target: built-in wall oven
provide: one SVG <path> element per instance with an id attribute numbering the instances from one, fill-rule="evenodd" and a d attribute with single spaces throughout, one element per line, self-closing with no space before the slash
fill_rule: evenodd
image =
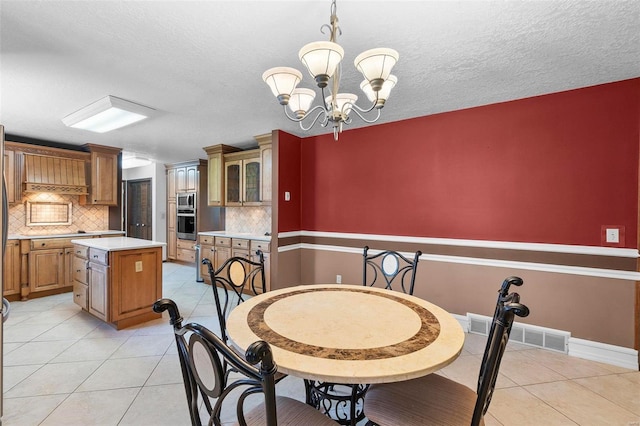
<path id="1" fill-rule="evenodd" d="M 181 239 L 196 240 L 196 193 L 177 193 L 177 237 Z"/>

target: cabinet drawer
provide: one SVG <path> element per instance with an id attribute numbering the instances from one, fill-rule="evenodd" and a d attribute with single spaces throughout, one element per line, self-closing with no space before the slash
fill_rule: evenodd
<path id="1" fill-rule="evenodd" d="M 46 249 L 53 249 L 73 247 L 74 246 L 70 241 L 74 239 L 89 238 L 93 237 L 75 237 L 73 238 L 47 238 L 35 239 L 31 240 L 31 250 Z"/>
<path id="2" fill-rule="evenodd" d="M 234 238 L 233 240 L 232 238 L 232 247 L 235 249 L 243 249 L 248 250 L 250 246 L 250 240 L 244 239 L 238 239 Z"/>
<path id="3" fill-rule="evenodd" d="M 178 248 L 177 251 L 177 258 L 178 260 L 192 263 L 195 262 L 195 251 L 193 250 L 184 249 Z"/>
<path id="4" fill-rule="evenodd" d="M 195 241 L 189 240 L 178 239 L 177 242 L 177 247 L 180 249 L 185 249 L 194 250 Z"/>
<path id="5" fill-rule="evenodd" d="M 76 256 L 73 259 L 72 266 L 73 270 L 72 271 L 72 275 L 74 280 L 84 284 L 88 284 L 87 267 L 87 260 Z"/>
<path id="6" fill-rule="evenodd" d="M 263 241 L 251 240 L 251 252 L 254 253 L 258 250 L 260 250 L 264 253 L 268 253 L 270 250 L 270 243 L 265 241 Z"/>
<path id="7" fill-rule="evenodd" d="M 216 246 L 227 247 L 231 247 L 231 238 L 225 237 L 217 237 L 216 235 L 215 240 L 215 244 Z"/>
<path id="8" fill-rule="evenodd" d="M 83 309 L 88 311 L 88 285 L 79 282 L 74 280 L 73 289 L 73 301 Z"/>
<path id="9" fill-rule="evenodd" d="M 88 254 L 89 248 L 85 246 L 74 245 L 74 255 L 81 258 L 88 259 Z"/>
<path id="10" fill-rule="evenodd" d="M 108 265 L 108 251 L 106 251 L 94 248 L 90 248 L 89 251 L 89 261 L 106 265 Z"/>
<path id="11" fill-rule="evenodd" d="M 212 245 L 214 244 L 214 237 L 212 236 L 200 236 L 200 244 L 205 245 L 203 244 Z"/>

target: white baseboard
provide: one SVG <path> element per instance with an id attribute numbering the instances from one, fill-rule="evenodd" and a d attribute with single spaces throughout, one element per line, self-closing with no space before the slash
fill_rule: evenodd
<path id="1" fill-rule="evenodd" d="M 638 351 L 633 349 L 606 344 L 572 337 L 569 340 L 569 355 L 590 360 L 613 365 L 638 371 L 639 370 L 638 355 Z"/>
<path id="2" fill-rule="evenodd" d="M 568 337 L 568 355 L 589 360 L 617 366 L 633 370 L 637 372 L 640 368 L 638 360 L 638 351 L 633 349 L 597 342 L 572 337 Z M 470 323 L 469 314 L 465 316 L 453 314 L 454 318 L 459 322 L 463 330 L 468 333 L 470 329 Z M 568 332 L 557 330 L 552 330 L 559 334 L 570 334 Z M 525 328 L 541 328 L 533 326 L 521 324 Z M 552 350 L 534 345 L 528 345 L 539 349 Z"/>

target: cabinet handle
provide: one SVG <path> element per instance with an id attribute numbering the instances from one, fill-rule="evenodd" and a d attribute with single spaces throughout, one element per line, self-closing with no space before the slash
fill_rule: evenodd
<path id="1" fill-rule="evenodd" d="M 99 256 L 97 255 L 92 255 L 94 256 L 92 257 L 97 259 Z"/>
<path id="2" fill-rule="evenodd" d="M 45 246 L 47 244 L 45 243 L 41 243 L 41 246 Z"/>

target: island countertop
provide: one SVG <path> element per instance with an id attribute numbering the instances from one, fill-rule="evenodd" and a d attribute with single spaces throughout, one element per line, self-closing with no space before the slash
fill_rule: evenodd
<path id="1" fill-rule="evenodd" d="M 166 243 L 135 238 L 125 237 L 108 237 L 106 238 L 94 238 L 71 240 L 71 243 L 97 249 L 108 251 L 130 250 L 157 247 L 162 247 L 166 245 Z"/>

